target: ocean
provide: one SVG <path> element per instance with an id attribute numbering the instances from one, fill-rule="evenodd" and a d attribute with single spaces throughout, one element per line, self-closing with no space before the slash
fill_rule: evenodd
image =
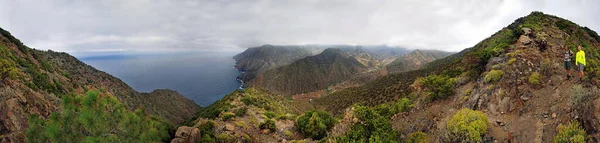
<path id="1" fill-rule="evenodd" d="M 110 74 L 120 79 L 139 92 L 150 92 L 156 89 L 170 89 L 178 92 L 188 98 L 193 100 L 197 104 L 204 107 L 209 105 L 235 90 L 241 88 L 241 83 L 235 79 L 242 73 L 234 68 L 235 60 L 231 58 L 238 53 L 228 52 L 215 52 L 213 53 L 189 53 L 167 54 L 152 54 L 138 55 L 116 56 L 100 56 L 79 58 L 85 63 Z"/>

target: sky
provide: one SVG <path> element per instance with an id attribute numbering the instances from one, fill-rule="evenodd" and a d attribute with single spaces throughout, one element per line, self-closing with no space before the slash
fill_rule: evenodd
<path id="1" fill-rule="evenodd" d="M 525 16 L 533 11 L 538 11 L 568 19 L 578 24 L 600 32 L 600 1 L 596 0 L 375 0 L 371 1 L 359 0 L 170 0 L 18 0 L 0 0 L 0 27 L 9 31 L 27 45 L 36 49 L 66 52 L 76 55 L 108 54 L 115 53 L 213 51 L 242 51 L 246 48 L 268 44 L 279 45 L 330 44 L 372 45 L 383 45 L 398 46 L 416 49 L 434 49 L 448 51 L 458 51 L 470 47 L 511 23 L 517 18 Z"/>

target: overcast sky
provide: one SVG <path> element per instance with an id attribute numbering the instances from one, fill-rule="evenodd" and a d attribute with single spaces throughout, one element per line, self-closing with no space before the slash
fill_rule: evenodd
<path id="1" fill-rule="evenodd" d="M 0 26 L 20 39 L 27 45 L 37 49 L 61 51 L 77 55 L 89 53 L 191 51 L 240 51 L 246 48 L 265 44 L 284 45 L 311 44 L 345 44 L 378 45 L 383 44 L 413 48 L 458 51 L 470 47 L 521 17 L 535 10 L 565 18 L 596 31 L 600 31 L 600 1 L 596 0 L 432 0 L 372 0 L 337 0 L 329 1 L 307 0 L 119 0 L 0 0 Z"/>

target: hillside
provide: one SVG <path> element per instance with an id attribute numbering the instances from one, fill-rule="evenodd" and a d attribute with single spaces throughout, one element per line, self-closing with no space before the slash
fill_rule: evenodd
<path id="1" fill-rule="evenodd" d="M 284 46 L 262 45 L 264 46 L 248 48 L 243 52 L 232 57 L 237 61 L 235 67 L 244 73 L 238 78 L 247 84 L 259 74 L 267 70 L 276 68 L 285 65 L 289 64 L 297 60 L 308 56 L 312 56 L 317 54 L 322 51 L 322 48 L 309 46 Z M 248 87 L 248 84 L 243 85 Z"/>
<path id="2" fill-rule="evenodd" d="M 3 142 L 25 142 L 25 131 L 28 127 L 29 116 L 36 114 L 47 119 L 52 113 L 62 111 L 61 103 L 65 95 L 81 95 L 88 91 L 95 90 L 103 94 L 116 97 L 130 110 L 138 108 L 145 108 L 146 113 L 166 119 L 173 124 L 177 124 L 189 119 L 201 108 L 193 102 L 174 91 L 168 90 L 156 90 L 150 93 L 139 93 L 117 78 L 83 63 L 69 54 L 51 51 L 41 51 L 29 48 L 14 37 L 7 31 L 0 29 L 0 105 L 0 136 Z"/>
<path id="3" fill-rule="evenodd" d="M 599 121 L 595 112 L 599 111 L 598 100 L 598 63 L 600 50 L 599 35 L 585 27 L 581 27 L 567 20 L 538 12 L 533 13 L 516 21 L 473 47 L 451 56 L 434 61 L 420 70 L 386 76 L 361 87 L 336 92 L 330 95 L 316 100 L 318 106 L 340 116 L 344 114 L 344 110 L 356 103 L 371 106 L 378 106 L 404 97 L 412 100 L 414 108 L 409 112 L 396 115 L 391 118 L 392 127 L 402 135 L 407 135 L 414 132 L 422 132 L 429 135 L 428 140 L 440 142 L 453 142 L 454 136 L 446 132 L 453 114 L 464 108 L 480 111 L 487 117 L 484 132 L 481 136 L 484 142 L 552 142 L 560 131 L 557 127 L 576 121 L 591 138 L 583 139 L 593 142 L 598 138 Z M 574 52 L 577 45 L 582 45 L 588 60 L 585 72 L 587 76 L 580 82 L 572 78 L 568 80 L 565 75 L 566 72 L 562 66 L 562 45 L 567 45 Z"/>
<path id="4" fill-rule="evenodd" d="M 395 59 L 409 52 L 407 49 L 399 47 L 392 47 L 384 45 L 376 46 L 365 46 L 343 45 L 289 45 L 285 46 L 281 45 L 265 45 L 257 47 L 252 47 L 247 49 L 243 52 L 234 56 L 236 63 L 235 67 L 239 70 L 244 72 L 239 77 L 240 80 L 244 82 L 244 87 L 251 87 L 256 77 L 268 70 L 291 64 L 291 63 L 303 58 L 316 55 L 328 48 L 338 48 L 350 55 L 354 57 L 362 63 L 367 66 L 375 68 L 389 63 Z"/>
<path id="5" fill-rule="evenodd" d="M 432 50 L 419 50 L 417 49 L 410 53 L 402 56 L 396 59 L 392 62 L 386 65 L 386 68 L 389 73 L 395 73 L 402 72 L 419 69 L 420 68 L 428 63 L 433 61 L 437 59 L 440 59 L 452 54 L 452 53 L 440 51 Z"/>
<path id="6" fill-rule="evenodd" d="M 431 62 L 416 70 L 386 75 L 360 86 L 336 91 L 311 101 L 317 109 L 325 110 L 337 117 L 333 126 L 322 114 L 328 113 L 314 112 L 306 107 L 307 101 L 302 99 L 281 99 L 281 96 L 272 97 L 270 93 L 253 89 L 236 92 L 200 112 L 209 115 L 197 120 L 195 127 L 201 128 L 208 123 L 214 123 L 215 132 L 207 132 L 198 135 L 212 135 L 216 141 L 239 140 L 258 142 L 275 142 L 289 140 L 309 142 L 318 142 L 308 137 L 323 137 L 317 135 L 328 135 L 320 141 L 333 142 L 534 142 L 597 142 L 600 137 L 600 120 L 597 115 L 600 110 L 600 90 L 598 86 L 600 82 L 600 36 L 594 31 L 558 17 L 533 11 L 530 15 L 517 19 L 511 24 L 472 47 L 455 54 Z M 567 79 L 562 64 L 563 44 L 574 50 L 580 44 L 586 53 L 587 63 L 584 80 L 573 78 Z M 255 111 L 230 118 L 228 114 L 238 113 L 236 107 L 246 107 Z M 306 125 L 301 121 L 308 113 L 311 122 Z M 290 118 L 280 116 L 287 113 L 299 116 Z M 310 132 L 304 132 L 305 126 L 312 127 Z M 269 128 L 272 119 L 274 128 Z M 297 110 L 280 110 L 292 108 Z M 298 121 L 293 125 L 293 119 Z M 281 102 L 287 103 L 283 107 Z M 261 134 L 254 134 L 260 130 Z"/>
<path id="7" fill-rule="evenodd" d="M 368 68 L 354 58 L 339 49 L 334 49 L 330 48 L 317 55 L 304 58 L 294 62 L 288 65 L 271 70 L 266 71 L 264 74 L 260 75 L 254 83 L 274 93 L 290 95 L 311 91 L 319 89 L 324 89 L 331 85 L 335 84 L 367 70 Z"/>

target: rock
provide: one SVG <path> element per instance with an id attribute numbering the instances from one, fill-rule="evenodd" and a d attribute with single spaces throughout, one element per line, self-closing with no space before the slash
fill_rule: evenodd
<path id="1" fill-rule="evenodd" d="M 186 126 L 182 126 L 178 128 L 176 132 L 175 137 L 171 142 L 172 143 L 195 143 L 199 141 L 200 139 L 200 132 L 198 128 L 190 127 Z"/>
<path id="2" fill-rule="evenodd" d="M 552 115 L 552 118 L 556 118 L 557 116 L 557 114 L 556 113 L 552 113 L 551 117 Z"/>
<path id="3" fill-rule="evenodd" d="M 261 130 L 261 133 L 265 134 L 269 134 L 270 132 L 270 130 L 268 129 L 265 129 Z"/>
<path id="4" fill-rule="evenodd" d="M 528 28 L 522 28 L 521 30 L 523 31 L 523 35 L 529 36 L 533 34 L 532 31 L 532 29 Z"/>
<path id="5" fill-rule="evenodd" d="M 528 101 L 529 99 L 529 97 L 521 96 L 521 99 L 524 101 Z"/>
<path id="6" fill-rule="evenodd" d="M 521 45 L 528 45 L 532 43 L 531 37 L 530 39 L 528 36 L 521 35 L 519 38 L 519 40 L 521 43 Z"/>
<path id="7" fill-rule="evenodd" d="M 235 130 L 235 126 L 233 124 L 229 123 L 228 122 L 225 126 L 225 130 L 228 131 L 234 131 Z"/>

